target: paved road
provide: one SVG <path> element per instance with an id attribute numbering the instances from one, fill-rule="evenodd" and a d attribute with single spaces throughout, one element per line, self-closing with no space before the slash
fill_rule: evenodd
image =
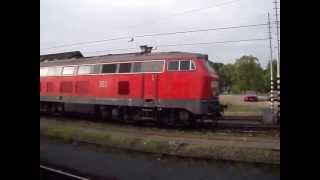
<path id="1" fill-rule="evenodd" d="M 276 168 L 267 166 L 256 166 L 249 164 L 240 164 L 216 162 L 211 162 L 184 160 L 160 159 L 158 157 L 141 155 L 142 154 L 127 154 L 111 151 L 110 152 L 102 151 L 94 147 L 88 145 L 70 144 L 55 140 L 42 137 L 40 139 L 40 159 L 42 163 L 48 163 L 56 165 L 56 166 L 75 170 L 85 174 L 91 174 L 108 179 L 139 179 L 143 180 L 150 179 L 166 179 L 170 180 L 177 179 L 191 180 L 200 179 L 219 179 L 223 180 L 236 179 L 256 179 L 263 180 L 280 179 L 279 167 Z"/>

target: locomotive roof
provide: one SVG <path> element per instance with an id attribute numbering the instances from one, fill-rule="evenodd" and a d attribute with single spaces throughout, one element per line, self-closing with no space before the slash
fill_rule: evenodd
<path id="1" fill-rule="evenodd" d="M 195 53 L 181 52 L 158 52 L 156 53 L 138 53 L 116 54 L 110 54 L 106 55 L 89 57 L 71 58 L 62 59 L 58 60 L 46 61 L 40 61 L 40 67 L 51 66 L 75 65 L 86 64 L 106 63 L 115 62 L 123 62 L 136 61 L 153 60 L 174 59 L 179 58 L 183 59 L 190 58 L 201 58 L 208 59 L 208 56 L 204 54 Z"/>
<path id="2" fill-rule="evenodd" d="M 82 58 L 84 57 L 80 51 L 71 51 L 73 52 L 68 52 L 52 54 L 40 55 L 40 62 L 47 60 L 47 61 L 60 60 L 74 58 Z"/>

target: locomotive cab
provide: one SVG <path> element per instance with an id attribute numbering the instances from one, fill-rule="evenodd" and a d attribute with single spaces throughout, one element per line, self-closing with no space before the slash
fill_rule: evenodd
<path id="1" fill-rule="evenodd" d="M 207 114 L 210 119 L 214 119 L 218 118 L 222 116 L 221 112 L 223 112 L 223 108 L 219 102 L 219 76 L 215 70 L 210 64 L 209 60 L 204 58 L 201 62 L 203 63 L 204 73 L 204 92 L 202 96 L 203 102 L 204 100 L 203 114 Z"/>

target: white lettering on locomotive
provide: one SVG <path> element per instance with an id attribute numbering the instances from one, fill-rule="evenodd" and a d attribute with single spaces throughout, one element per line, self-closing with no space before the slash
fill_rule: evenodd
<path id="1" fill-rule="evenodd" d="M 102 88 L 107 88 L 107 81 L 101 80 L 103 81 L 99 81 L 99 87 Z"/>

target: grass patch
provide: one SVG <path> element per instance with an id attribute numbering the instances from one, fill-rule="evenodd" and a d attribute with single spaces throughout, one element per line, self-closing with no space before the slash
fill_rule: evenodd
<path id="1" fill-rule="evenodd" d="M 227 107 L 226 112 L 249 112 L 262 113 L 262 112 L 264 108 L 265 107 L 254 106 L 240 105 L 228 104 L 228 109 Z"/>
<path id="2" fill-rule="evenodd" d="M 280 164 L 279 152 L 275 152 L 269 149 L 246 148 L 242 147 L 222 146 L 204 147 L 206 146 L 196 146 L 190 145 L 190 146 L 186 148 L 184 152 L 182 152 L 184 155 L 189 156 L 193 156 L 201 158 L 207 158 L 210 160 L 224 160 L 239 161 L 246 162 L 259 163 L 276 164 Z"/>
<path id="3" fill-rule="evenodd" d="M 239 147 L 225 146 L 220 145 L 218 146 L 214 146 L 206 144 L 192 144 L 186 143 L 182 146 L 175 142 L 170 141 L 170 137 L 164 140 L 150 137 L 136 136 L 129 133 L 114 131 L 101 128 L 92 128 L 99 125 L 99 124 L 90 123 L 90 128 L 84 124 L 86 123 L 57 121 L 53 120 L 48 120 L 40 122 L 40 134 L 43 135 L 62 139 L 66 141 L 73 141 L 86 142 L 98 145 L 103 148 L 110 148 L 110 147 L 130 150 L 160 154 L 167 154 L 191 157 L 197 157 L 218 160 L 231 160 L 251 162 L 276 163 L 280 161 L 278 156 L 273 153 L 276 153 L 269 149 L 260 149 Z"/>
<path id="4" fill-rule="evenodd" d="M 169 143 L 166 141 L 149 140 L 145 140 L 143 143 L 142 151 L 143 150 L 144 150 L 148 152 L 163 153 L 171 153 L 169 152 L 173 149 L 171 149 Z"/>

